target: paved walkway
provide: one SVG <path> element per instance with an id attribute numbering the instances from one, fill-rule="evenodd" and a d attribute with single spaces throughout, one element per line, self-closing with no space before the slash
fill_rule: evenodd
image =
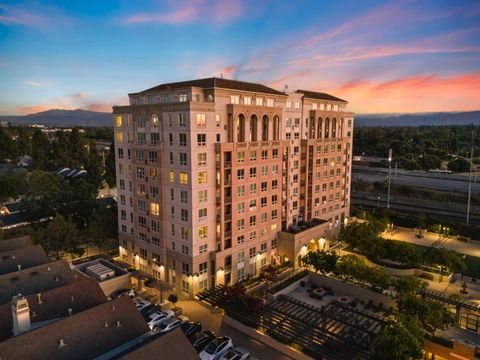
<path id="1" fill-rule="evenodd" d="M 217 335 L 228 336 L 232 338 L 234 347 L 241 347 L 249 349 L 252 359 L 271 360 L 289 360 L 291 358 L 276 350 L 248 336 L 236 329 L 226 324 L 222 323 L 222 315 L 213 313 L 211 309 L 193 300 L 184 300 L 177 303 L 183 310 L 183 314 L 192 320 L 201 322 L 204 330 L 209 330 L 214 331 Z"/>
<path id="2" fill-rule="evenodd" d="M 389 233 L 385 232 L 381 234 L 382 238 L 402 241 L 427 246 L 433 246 L 439 248 L 443 247 L 464 254 L 480 257 L 480 242 L 475 241 L 467 242 L 459 241 L 455 238 L 451 237 L 445 238 L 440 238 L 438 233 L 427 232 L 424 238 L 416 238 L 414 229 L 398 227 L 396 227 L 393 233 Z"/>

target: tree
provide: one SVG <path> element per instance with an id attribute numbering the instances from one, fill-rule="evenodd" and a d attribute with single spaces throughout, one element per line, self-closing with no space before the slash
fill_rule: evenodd
<path id="1" fill-rule="evenodd" d="M 114 143 L 112 140 L 105 162 L 105 169 L 104 178 L 106 182 L 110 188 L 115 188 L 116 186 L 116 175 L 115 154 L 115 148 Z"/>
<path id="2" fill-rule="evenodd" d="M 462 157 L 458 157 L 458 158 L 449 162 L 448 163 L 448 169 L 455 172 L 468 172 L 470 169 L 470 165 L 469 161 Z"/>
<path id="3" fill-rule="evenodd" d="M 332 272 L 335 268 L 336 265 L 339 258 L 335 251 L 329 252 L 322 250 L 317 250 L 315 251 L 310 251 L 302 258 L 302 262 L 307 265 L 312 266 L 317 274 L 319 271 L 323 274 Z"/>
<path id="4" fill-rule="evenodd" d="M 112 209 L 104 208 L 96 208 L 92 213 L 89 219 L 87 231 L 87 244 L 94 244 L 98 246 L 100 252 L 108 239 L 116 238 L 117 234 L 117 219 L 116 212 L 112 211 Z"/>
<path id="5" fill-rule="evenodd" d="M 56 259 L 60 259 L 60 255 L 62 252 L 71 255 L 72 259 L 74 255 L 81 256 L 84 250 L 81 246 L 78 236 L 78 231 L 71 217 L 65 218 L 61 214 L 56 214 L 52 221 L 47 226 L 43 234 L 43 239 L 42 244 L 47 251 L 55 256 Z"/>
<path id="6" fill-rule="evenodd" d="M 92 141 L 87 145 L 88 151 L 87 157 L 88 156 L 84 162 L 84 166 L 88 173 L 89 182 L 93 184 L 97 189 L 101 189 L 103 187 L 102 182 L 103 184 L 102 167 L 102 162 L 100 157 L 97 151 L 95 146 L 95 142 Z"/>
<path id="7" fill-rule="evenodd" d="M 14 199 L 25 192 L 25 186 L 26 188 L 25 179 L 25 174 L 11 174 L 13 175 L 0 176 L 0 206 L 9 199 L 12 198 Z"/>
<path id="8" fill-rule="evenodd" d="M 423 341 L 423 330 L 420 323 L 415 316 L 404 323 L 403 321 L 392 322 L 388 325 L 378 334 L 373 343 L 373 352 L 372 359 L 377 360 L 392 359 L 390 360 L 422 359 Z"/>
<path id="9" fill-rule="evenodd" d="M 426 332 L 433 335 L 437 329 L 445 329 L 454 323 L 454 317 L 441 303 L 430 301 L 410 293 L 402 294 L 398 297 L 397 302 L 398 310 L 399 314 L 405 318 L 410 318 L 414 316 L 417 316 L 423 327 Z"/>
<path id="10" fill-rule="evenodd" d="M 34 166 L 36 169 L 47 170 L 51 159 L 51 146 L 49 141 L 46 135 L 39 129 L 35 129 L 32 136 L 32 157 L 34 161 Z"/>
<path id="11" fill-rule="evenodd" d="M 407 294 L 417 294 L 423 289 L 427 288 L 427 283 L 421 280 L 415 276 L 401 276 L 396 280 L 395 284 L 395 288 L 400 297 L 401 296 Z"/>

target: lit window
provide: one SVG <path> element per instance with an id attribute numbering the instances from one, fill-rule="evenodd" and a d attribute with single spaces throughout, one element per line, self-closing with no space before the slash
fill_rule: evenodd
<path id="1" fill-rule="evenodd" d="M 181 102 L 186 102 L 187 100 L 187 94 L 180 94 L 178 97 L 178 101 Z"/>
<path id="2" fill-rule="evenodd" d="M 200 184 L 206 184 L 207 182 L 207 172 L 199 172 L 197 175 L 197 183 Z"/>
<path id="3" fill-rule="evenodd" d="M 170 170 L 169 175 L 169 179 L 172 184 L 174 181 L 175 175 L 173 170 Z"/>
<path id="4" fill-rule="evenodd" d="M 150 206 L 150 210 L 152 215 L 157 215 L 158 217 L 159 213 L 159 204 L 155 203 L 151 203 Z"/>
<path id="5" fill-rule="evenodd" d="M 122 118 L 119 114 L 117 117 L 116 115 L 115 121 L 116 127 L 121 127 L 122 125 Z"/>
<path id="6" fill-rule="evenodd" d="M 206 125 L 206 118 L 205 114 L 196 114 L 196 123 L 197 127 L 205 127 Z"/>
<path id="7" fill-rule="evenodd" d="M 188 184 L 188 174 L 184 172 L 180 172 L 180 184 Z"/>
<path id="8" fill-rule="evenodd" d="M 208 227 L 206 226 L 201 226 L 200 228 L 199 226 L 198 234 L 200 239 L 203 239 L 207 237 L 208 231 Z"/>
<path id="9" fill-rule="evenodd" d="M 123 133 L 119 132 L 115 135 L 117 135 L 117 142 L 123 142 Z"/>
<path id="10" fill-rule="evenodd" d="M 237 95 L 231 95 L 230 103 L 233 104 L 239 104 L 239 99 L 241 98 Z"/>
<path id="11" fill-rule="evenodd" d="M 207 154 L 205 153 L 199 153 L 197 154 L 198 164 L 199 166 L 206 165 L 207 163 Z"/>

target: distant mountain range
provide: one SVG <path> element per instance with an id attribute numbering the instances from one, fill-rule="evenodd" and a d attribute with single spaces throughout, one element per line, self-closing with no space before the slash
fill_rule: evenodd
<path id="1" fill-rule="evenodd" d="M 104 126 L 113 127 L 113 118 L 111 113 L 88 111 L 79 109 L 73 110 L 67 110 L 53 109 L 47 111 L 21 116 L 0 116 L 0 121 L 6 121 L 17 124 L 38 124 L 55 127 L 70 127 L 74 126 L 95 127 Z"/>
<path id="2" fill-rule="evenodd" d="M 426 113 L 396 114 L 355 114 L 355 126 L 363 127 L 370 126 L 413 126 L 436 125 L 464 125 L 473 124 L 480 125 L 480 111 L 472 111 L 468 112 L 448 112 Z M 113 126 L 112 114 L 110 113 L 87 111 L 79 109 L 75 110 L 65 110 L 53 109 L 47 111 L 21 116 L 0 116 L 0 121 L 6 121 L 18 124 L 39 124 L 48 126 L 59 127 L 86 126 L 84 127 L 105 126 Z"/>
<path id="3" fill-rule="evenodd" d="M 467 125 L 471 124 L 480 125 L 480 111 L 471 111 L 467 112 L 447 112 L 425 113 L 397 114 L 355 114 L 355 126 L 361 127 L 376 126 L 414 126 L 437 125 Z"/>

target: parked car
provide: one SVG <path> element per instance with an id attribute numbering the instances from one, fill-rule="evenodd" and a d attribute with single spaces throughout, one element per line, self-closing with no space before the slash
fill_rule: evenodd
<path id="1" fill-rule="evenodd" d="M 229 337 L 218 337 L 210 342 L 204 349 L 200 354 L 200 360 L 217 360 L 229 350 L 233 347 L 232 339 Z"/>
<path id="2" fill-rule="evenodd" d="M 129 289 L 121 289 L 123 290 L 114 291 L 116 292 L 112 293 L 110 297 L 113 298 L 119 298 L 124 296 L 128 296 L 131 298 L 135 297 L 135 292 L 133 289 L 127 290 Z"/>
<path id="3" fill-rule="evenodd" d="M 167 319 L 173 317 L 173 313 L 171 311 L 169 312 L 157 311 L 150 315 L 146 320 L 147 320 L 147 324 L 150 328 L 152 330 Z"/>
<path id="4" fill-rule="evenodd" d="M 135 305 L 137 309 L 137 310 L 141 311 L 142 310 L 152 304 L 151 303 L 151 302 L 147 300 L 143 300 L 138 299 L 134 300 Z"/>
<path id="5" fill-rule="evenodd" d="M 211 331 L 204 331 L 195 334 L 190 337 L 189 340 L 197 352 L 199 352 L 203 351 L 206 346 L 213 340 L 216 338 L 215 333 Z"/>
<path id="6" fill-rule="evenodd" d="M 180 327 L 184 333 L 186 337 L 189 337 L 201 331 L 202 330 L 202 326 L 200 322 L 184 321 L 181 325 Z"/>
<path id="7" fill-rule="evenodd" d="M 153 327 L 152 330 L 161 333 L 165 333 L 170 331 L 180 326 L 183 322 L 183 321 L 177 318 L 173 317 L 169 317 L 159 324 Z"/>
<path id="8" fill-rule="evenodd" d="M 244 348 L 236 348 L 230 350 L 222 356 L 221 360 L 249 360 L 250 358 L 250 354 L 248 350 Z"/>
<path id="9" fill-rule="evenodd" d="M 141 315 L 147 320 L 149 317 L 151 315 L 157 312 L 161 311 L 161 308 L 154 304 L 152 304 L 140 310 Z"/>

